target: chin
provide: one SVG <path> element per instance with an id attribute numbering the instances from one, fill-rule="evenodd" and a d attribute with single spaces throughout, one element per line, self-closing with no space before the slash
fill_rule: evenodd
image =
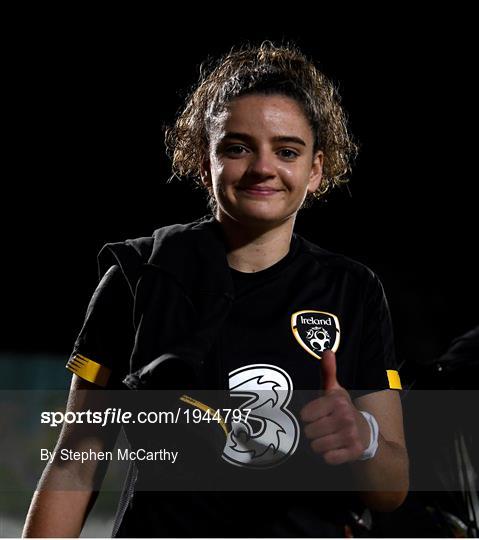
<path id="1" fill-rule="evenodd" d="M 269 204 L 265 202 L 255 202 L 239 200 L 227 200 L 220 204 L 219 203 L 220 211 L 231 219 L 238 222 L 248 225 L 266 226 L 283 222 L 296 213 L 292 211 L 283 204 L 277 204 L 279 201 L 274 204 Z"/>
<path id="2" fill-rule="evenodd" d="M 285 220 L 285 216 L 283 212 L 273 211 L 262 211 L 250 209 L 232 213 L 238 221 L 245 223 L 251 224 L 264 225 L 276 223 L 281 222 Z"/>

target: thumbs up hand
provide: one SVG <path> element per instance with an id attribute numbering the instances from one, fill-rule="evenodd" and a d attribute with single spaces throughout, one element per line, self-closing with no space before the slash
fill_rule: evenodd
<path id="1" fill-rule="evenodd" d="M 321 455 L 327 464 L 336 465 L 357 460 L 368 446 L 370 438 L 370 429 L 368 423 L 362 414 L 356 409 L 346 389 L 339 384 L 336 373 L 336 356 L 331 350 L 325 350 L 321 360 L 322 388 L 322 396 L 313 400 L 304 406 L 300 413 L 300 417 L 304 424 L 304 434 L 311 441 L 310 446 L 314 452 Z"/>

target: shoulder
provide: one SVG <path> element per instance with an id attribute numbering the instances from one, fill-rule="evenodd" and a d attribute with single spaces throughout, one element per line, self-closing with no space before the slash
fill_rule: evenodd
<path id="1" fill-rule="evenodd" d="M 190 237 L 192 244 L 195 240 L 195 232 L 205 230 L 212 221 L 212 217 L 208 215 L 189 223 L 183 224 L 171 224 L 157 228 L 148 236 L 143 236 L 105 243 L 98 252 L 97 259 L 98 275 L 100 280 L 112 265 L 117 265 L 127 281 L 133 294 L 136 282 L 140 274 L 143 265 L 157 261 L 160 257 L 160 252 L 164 259 L 174 255 L 174 251 L 180 247 L 185 248 L 185 244 Z"/>
<path id="2" fill-rule="evenodd" d="M 366 286 L 378 286 L 382 287 L 380 280 L 376 273 L 367 265 L 345 255 L 327 250 L 308 240 L 302 236 L 295 233 L 299 240 L 301 251 L 322 269 L 326 269 L 337 275 L 341 275 L 359 281 Z"/>
<path id="3" fill-rule="evenodd" d="M 181 224 L 173 224 L 164 226 L 154 230 L 152 234 L 152 252 L 161 247 L 170 246 L 173 244 L 181 244 L 190 240 L 192 244 L 202 240 L 206 233 L 216 229 L 216 222 L 212 215 L 206 215 L 192 222 Z"/>
<path id="4" fill-rule="evenodd" d="M 108 250 L 113 251 L 119 251 L 125 249 L 129 250 L 133 254 L 143 259 L 148 259 L 148 258 L 157 245 L 172 241 L 176 239 L 183 240 L 185 236 L 195 236 L 195 232 L 205 230 L 214 221 L 211 216 L 207 215 L 194 221 L 187 223 L 170 224 L 154 229 L 151 235 L 125 239 L 120 241 L 105 243 L 100 252 Z"/>
<path id="5" fill-rule="evenodd" d="M 103 247 L 108 246 L 113 246 L 122 245 L 130 247 L 140 255 L 141 255 L 149 251 L 156 240 L 162 240 L 185 234 L 191 231 L 195 231 L 202 230 L 214 221 L 213 217 L 209 215 L 202 216 L 204 217 L 188 223 L 182 223 L 170 224 L 154 229 L 150 235 L 133 238 L 128 238 L 119 241 L 106 243 Z"/>

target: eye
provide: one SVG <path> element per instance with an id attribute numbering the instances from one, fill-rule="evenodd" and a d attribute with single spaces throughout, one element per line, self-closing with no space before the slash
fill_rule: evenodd
<path id="1" fill-rule="evenodd" d="M 242 152 L 240 151 L 245 150 L 247 149 L 240 145 L 233 145 L 228 147 L 225 150 L 226 153 L 229 153 L 235 155 L 241 155 Z"/>
<path id="2" fill-rule="evenodd" d="M 282 155 L 284 157 L 287 159 L 293 159 L 300 156 L 299 155 L 295 150 L 284 148 L 286 149 L 282 149 L 279 151 Z"/>

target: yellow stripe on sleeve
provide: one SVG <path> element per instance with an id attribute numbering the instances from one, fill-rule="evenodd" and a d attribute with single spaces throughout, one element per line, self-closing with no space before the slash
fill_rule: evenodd
<path id="1" fill-rule="evenodd" d="M 111 373 L 111 369 L 96 362 L 95 361 L 77 353 L 70 358 L 65 367 L 78 376 L 85 380 L 103 387 L 106 386 Z"/>
<path id="2" fill-rule="evenodd" d="M 390 389 L 397 389 L 401 390 L 402 388 L 400 377 L 398 371 L 394 370 L 386 370 L 387 375 Z"/>

